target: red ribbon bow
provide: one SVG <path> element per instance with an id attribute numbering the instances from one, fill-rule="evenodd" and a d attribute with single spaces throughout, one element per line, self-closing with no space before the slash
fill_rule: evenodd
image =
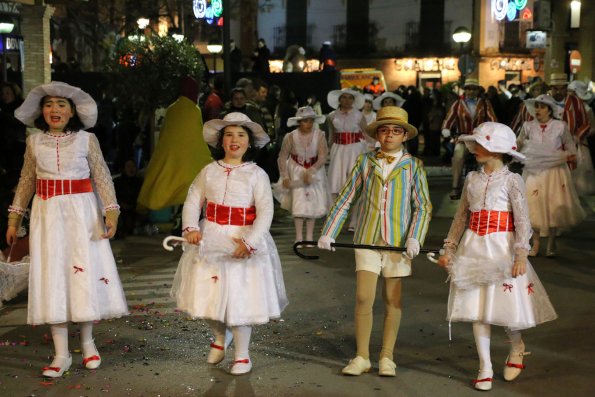
<path id="1" fill-rule="evenodd" d="M 219 277 L 215 275 L 216 276 L 212 276 L 211 279 L 215 280 L 213 281 L 216 282 L 219 280 Z"/>
<path id="2" fill-rule="evenodd" d="M 509 292 L 512 292 L 513 285 L 511 284 L 503 283 L 504 291 L 505 293 L 508 289 Z"/>
<path id="3" fill-rule="evenodd" d="M 529 296 L 532 293 L 534 293 L 534 291 L 532 287 L 535 285 L 532 283 L 531 283 L 527 286 Z"/>
<path id="4" fill-rule="evenodd" d="M 75 270 L 74 274 L 75 272 L 75 274 L 79 272 L 80 270 L 80 272 L 84 272 L 84 269 L 80 267 L 74 266 L 73 267 Z"/>
<path id="5" fill-rule="evenodd" d="M 239 359 L 241 360 L 236 360 L 232 363 L 234 364 L 241 363 L 247 364 L 251 361 L 248 359 Z"/>
<path id="6" fill-rule="evenodd" d="M 106 285 L 109 284 L 109 279 L 108 279 L 104 277 L 103 277 L 99 279 L 101 280 L 99 281 L 103 281 Z"/>
<path id="7" fill-rule="evenodd" d="M 56 372 L 60 372 L 61 370 L 61 368 L 59 367 L 51 367 L 47 366 L 49 367 L 44 367 L 43 366 L 42 371 L 48 371 L 48 370 Z"/>

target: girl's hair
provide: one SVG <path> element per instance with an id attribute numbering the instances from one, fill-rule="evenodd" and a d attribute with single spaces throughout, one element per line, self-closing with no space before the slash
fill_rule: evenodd
<path id="1" fill-rule="evenodd" d="M 84 125 L 81 121 L 76 111 L 76 107 L 71 99 L 65 98 L 69 103 L 73 110 L 74 114 L 70 119 L 64 129 L 65 132 L 76 132 L 80 130 L 84 129 Z M 35 127 L 43 131 L 49 131 L 49 126 L 45 120 L 42 112 L 39 117 L 34 120 Z M 40 108 L 43 108 L 43 104 L 46 97 L 49 96 L 44 96 L 40 102 Z"/>
<path id="2" fill-rule="evenodd" d="M 503 164 L 508 164 L 512 162 L 514 158 L 511 155 L 507 154 L 503 154 L 502 159 Z"/>
<path id="3" fill-rule="evenodd" d="M 249 141 L 249 147 L 246 152 L 242 157 L 242 161 L 253 161 L 257 156 L 259 149 L 255 145 L 255 141 L 253 132 L 248 128 L 244 126 L 238 126 L 248 133 Z M 229 127 L 226 126 L 219 131 L 218 136 L 217 144 L 212 153 L 215 160 L 222 160 L 225 156 L 225 152 L 222 145 L 225 128 Z"/>

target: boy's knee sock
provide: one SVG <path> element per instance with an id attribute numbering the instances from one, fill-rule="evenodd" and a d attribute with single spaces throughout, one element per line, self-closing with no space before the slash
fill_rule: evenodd
<path id="1" fill-rule="evenodd" d="M 385 314 L 384 322 L 383 341 L 382 349 L 380 353 L 380 359 L 385 357 L 393 360 L 394 353 L 394 349 L 399 331 L 402 314 L 401 308 L 397 308 L 393 307 L 389 308 L 387 307 Z"/>

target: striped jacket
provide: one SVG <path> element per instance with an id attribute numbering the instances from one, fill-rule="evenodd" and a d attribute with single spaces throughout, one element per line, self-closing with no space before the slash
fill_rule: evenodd
<path id="1" fill-rule="evenodd" d="M 432 207 L 430 200 L 425 170 L 422 161 L 405 152 L 385 182 L 382 177 L 382 168 L 375 156 L 375 150 L 359 156 L 348 180 L 342 189 L 323 226 L 322 234 L 335 239 L 347 217 L 351 205 L 360 197 L 360 204 L 354 236 L 354 244 L 376 244 L 381 237 L 388 245 L 403 247 L 408 238 L 414 238 L 423 244 L 431 217 Z"/>
<path id="2" fill-rule="evenodd" d="M 474 118 L 473 119 L 464 99 L 457 100 L 450 108 L 442 124 L 442 129 L 447 129 L 452 132 L 455 131 L 459 134 L 472 134 L 474 129 L 479 125 L 485 122 L 490 121 L 496 122 L 497 120 L 496 116 L 490 102 L 485 99 L 481 98 L 478 101 Z"/>
<path id="3" fill-rule="evenodd" d="M 526 106 L 524 102 L 521 104 L 517 113 L 510 124 L 510 128 L 518 135 L 524 122 L 533 120 L 534 118 L 528 111 Z"/>
<path id="4" fill-rule="evenodd" d="M 563 119 L 568 125 L 571 135 L 580 139 L 590 130 L 590 122 L 582 100 L 573 94 L 568 94 L 564 101 L 564 108 Z"/>

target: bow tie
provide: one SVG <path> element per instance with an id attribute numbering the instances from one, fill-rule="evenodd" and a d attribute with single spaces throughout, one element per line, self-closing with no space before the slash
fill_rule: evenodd
<path id="1" fill-rule="evenodd" d="M 389 155 L 381 151 L 379 151 L 375 154 L 375 158 L 379 160 L 381 159 L 385 159 L 389 165 L 390 164 L 397 159 L 396 158 L 396 157 Z"/>

